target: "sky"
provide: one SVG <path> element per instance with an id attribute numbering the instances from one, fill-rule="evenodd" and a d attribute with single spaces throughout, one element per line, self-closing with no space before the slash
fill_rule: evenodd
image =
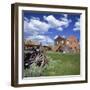
<path id="1" fill-rule="evenodd" d="M 47 12 L 31 11 L 23 11 L 23 23 L 24 27 L 23 25 L 24 35 L 24 39 L 28 40 L 32 40 L 37 41 L 43 44 L 44 45 L 53 45 L 54 43 L 54 39 L 58 36 L 60 36 L 64 38 L 68 38 L 69 36 L 74 35 L 79 41 L 80 39 L 80 14 L 76 13 L 63 13 L 57 12 L 59 13 Z"/>

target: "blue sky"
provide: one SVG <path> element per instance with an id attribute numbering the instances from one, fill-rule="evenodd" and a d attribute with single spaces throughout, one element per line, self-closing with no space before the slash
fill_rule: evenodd
<path id="1" fill-rule="evenodd" d="M 61 36 L 65 38 L 70 37 L 68 36 L 74 35 L 79 41 L 80 39 L 80 14 L 68 13 L 60 13 L 44 12 L 39 12 L 27 11 L 23 11 L 24 31 L 24 39 L 30 40 L 29 39 L 37 41 L 42 42 L 42 44 L 46 45 L 48 44 L 52 44 L 54 43 L 54 39 L 58 36 L 60 35 Z"/>

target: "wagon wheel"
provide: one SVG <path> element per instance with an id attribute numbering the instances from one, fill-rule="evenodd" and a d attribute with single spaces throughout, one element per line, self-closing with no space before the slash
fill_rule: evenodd
<path id="1" fill-rule="evenodd" d="M 40 54 L 36 56 L 35 61 L 36 65 L 41 66 L 39 67 L 43 67 L 45 62 L 45 55 L 44 54 Z"/>

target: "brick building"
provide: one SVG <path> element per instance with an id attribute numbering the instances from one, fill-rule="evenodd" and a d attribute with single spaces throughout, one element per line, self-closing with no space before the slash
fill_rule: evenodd
<path id="1" fill-rule="evenodd" d="M 55 51 L 66 52 L 64 53 L 71 52 L 79 52 L 80 51 L 80 47 L 79 42 L 75 36 L 70 36 L 67 38 L 66 39 L 60 36 L 56 37 L 58 38 L 55 38 L 54 42 L 55 40 L 55 46 L 53 50 Z"/>

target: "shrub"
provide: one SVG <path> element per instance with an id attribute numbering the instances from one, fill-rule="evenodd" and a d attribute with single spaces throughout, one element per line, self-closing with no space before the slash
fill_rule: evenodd
<path id="1" fill-rule="evenodd" d="M 24 77 L 32 77 L 45 76 L 50 75 L 48 74 L 54 75 L 55 74 L 54 70 L 56 67 L 57 63 L 54 59 L 53 61 L 50 57 L 47 57 L 48 61 L 48 65 L 47 63 L 44 67 L 35 66 L 37 65 L 34 63 L 31 65 L 29 69 L 24 70 Z M 60 62 L 59 61 L 59 63 L 60 63 Z"/>
<path id="2" fill-rule="evenodd" d="M 42 71 L 42 68 L 35 65 L 37 64 L 33 63 L 30 67 L 30 69 L 26 69 L 24 73 L 24 76 L 27 77 L 33 77 L 40 76 Z"/>

